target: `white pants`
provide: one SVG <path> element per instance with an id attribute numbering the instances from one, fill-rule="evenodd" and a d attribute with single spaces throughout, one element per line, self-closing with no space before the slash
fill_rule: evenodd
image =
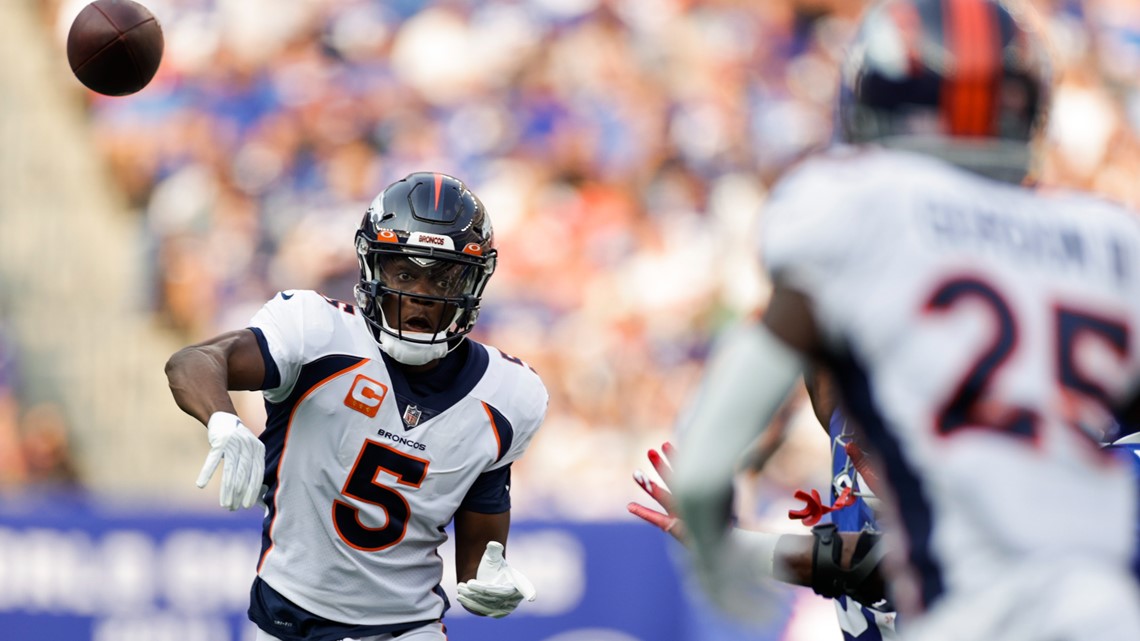
<path id="1" fill-rule="evenodd" d="M 399 637 L 395 637 L 391 634 L 382 634 L 373 636 L 354 638 L 346 638 L 341 641 L 446 641 L 446 636 L 442 623 L 438 622 L 433 622 L 421 627 L 403 633 Z M 254 641 L 280 641 L 275 637 L 269 634 L 259 628 Z"/>
<path id="2" fill-rule="evenodd" d="M 1128 572 L 1123 569 L 1075 559 L 1051 559 L 1033 566 L 1013 569 L 988 586 L 965 594 L 948 595 L 924 616 L 900 620 L 900 637 L 909 641 L 1135 641 L 1140 639 L 1140 590 Z"/>

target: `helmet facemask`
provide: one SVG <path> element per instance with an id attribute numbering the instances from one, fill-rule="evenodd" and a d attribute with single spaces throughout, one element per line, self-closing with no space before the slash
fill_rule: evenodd
<path id="1" fill-rule="evenodd" d="M 452 340 L 470 333 L 478 316 L 482 293 L 494 269 L 495 259 L 494 251 L 477 256 L 449 250 L 405 244 L 394 240 L 374 241 L 361 232 L 357 237 L 357 251 L 362 277 L 355 289 L 356 301 L 364 317 L 372 327 L 382 350 L 397 361 L 409 365 L 422 365 L 446 355 L 459 342 Z"/>

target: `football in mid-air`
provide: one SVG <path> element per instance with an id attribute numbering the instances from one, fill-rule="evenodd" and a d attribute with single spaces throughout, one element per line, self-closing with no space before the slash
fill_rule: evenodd
<path id="1" fill-rule="evenodd" d="M 154 15 L 144 6 L 131 0 L 95 0 L 83 8 L 72 23 L 67 37 L 67 55 L 72 72 L 88 89 L 110 96 L 125 96 L 143 89 L 155 76 L 163 55 L 164 39 L 161 27 Z"/>

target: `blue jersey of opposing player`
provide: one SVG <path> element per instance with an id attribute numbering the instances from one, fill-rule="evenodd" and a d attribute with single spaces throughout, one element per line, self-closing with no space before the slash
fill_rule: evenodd
<path id="1" fill-rule="evenodd" d="M 1140 484 L 1140 439 L 1135 434 L 1131 438 L 1118 441 L 1104 448 L 1128 462 L 1138 484 Z M 1133 559 L 1133 568 L 1137 575 L 1140 576 L 1140 548 L 1138 548 Z M 1136 523 L 1137 531 L 1137 540 L 1140 540 L 1140 520 Z"/>
<path id="2" fill-rule="evenodd" d="M 871 495 L 871 490 L 856 468 L 846 450 L 847 444 L 851 442 L 851 432 L 846 417 L 837 409 L 832 415 L 829 422 L 829 432 L 832 450 L 832 477 L 831 500 L 832 504 L 849 487 L 855 498 L 854 503 L 829 513 L 831 520 L 841 532 L 859 532 L 865 530 L 878 530 L 873 510 L 867 500 Z M 895 613 L 868 607 L 846 596 L 839 596 L 835 601 L 840 628 L 846 641 L 891 641 L 896 638 L 895 627 Z"/>

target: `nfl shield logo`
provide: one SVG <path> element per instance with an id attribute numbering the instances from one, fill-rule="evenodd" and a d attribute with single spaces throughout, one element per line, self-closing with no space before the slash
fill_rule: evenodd
<path id="1" fill-rule="evenodd" d="M 403 415 L 403 421 L 408 428 L 415 427 L 419 422 L 423 412 L 414 405 L 408 405 Z"/>

